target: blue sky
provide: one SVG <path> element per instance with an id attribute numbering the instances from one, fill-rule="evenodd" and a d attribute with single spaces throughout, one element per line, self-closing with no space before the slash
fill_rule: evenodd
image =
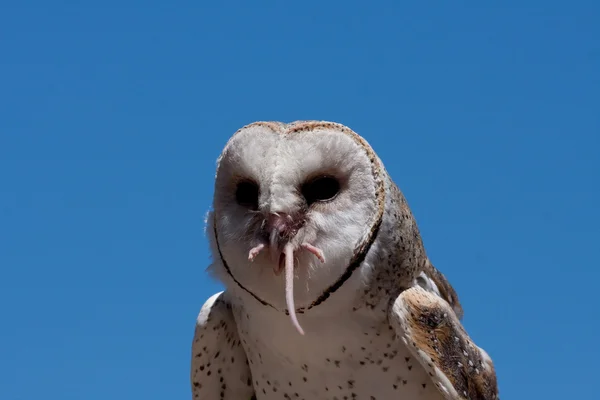
<path id="1" fill-rule="evenodd" d="M 4 2 L 0 7 L 0 392 L 2 400 L 33 399 L 76 400 L 189 398 L 189 349 L 196 315 L 205 299 L 221 287 L 204 272 L 210 258 L 202 220 L 211 203 L 215 160 L 229 136 L 239 127 L 256 120 L 324 119 L 344 123 L 363 135 L 373 146 L 409 200 L 431 258 L 456 287 L 466 312 L 464 323 L 472 337 L 491 354 L 496 364 L 502 399 L 594 398 L 599 347 L 596 284 L 600 278 L 597 254 L 600 227 L 600 4 L 595 1 L 531 1 L 423 3 L 335 1 L 274 2 L 125 1 L 77 2 L 39 1 Z"/>

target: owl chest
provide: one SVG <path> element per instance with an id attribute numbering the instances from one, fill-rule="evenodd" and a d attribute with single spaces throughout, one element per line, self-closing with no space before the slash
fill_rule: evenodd
<path id="1" fill-rule="evenodd" d="M 340 320 L 304 321 L 306 335 L 302 336 L 292 329 L 287 329 L 289 324 L 287 320 L 280 326 L 278 322 L 253 328 L 248 326 L 240 330 L 241 339 L 247 354 L 257 400 L 286 399 L 392 399 L 442 399 L 426 373 L 399 340 L 386 322 Z"/>

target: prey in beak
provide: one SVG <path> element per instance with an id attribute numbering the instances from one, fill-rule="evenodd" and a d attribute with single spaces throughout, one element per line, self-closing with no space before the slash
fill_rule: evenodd
<path id="1" fill-rule="evenodd" d="M 304 336 L 304 332 L 299 323 L 296 315 L 293 288 L 294 274 L 294 256 L 295 252 L 304 250 L 309 252 L 316 256 L 323 264 L 325 261 L 323 252 L 318 248 L 307 242 L 302 242 L 298 245 L 294 245 L 292 242 L 304 222 L 303 218 L 294 218 L 288 214 L 278 213 L 271 213 L 263 222 L 261 226 L 261 243 L 249 250 L 248 259 L 252 261 L 266 248 L 268 248 L 275 275 L 280 275 L 283 270 L 285 270 L 285 295 L 288 311 L 293 324 L 300 334 Z"/>

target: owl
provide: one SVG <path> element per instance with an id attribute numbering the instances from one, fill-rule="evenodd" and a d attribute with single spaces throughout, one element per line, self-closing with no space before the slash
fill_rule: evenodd
<path id="1" fill-rule="evenodd" d="M 230 139 L 218 159 L 212 211 L 208 212 L 206 230 L 214 260 L 208 269 L 226 288 L 205 301 L 197 318 L 191 353 L 191 398 L 203 400 L 344 399 L 385 400 L 395 398 L 410 400 L 457 399 L 499 399 L 494 365 L 489 355 L 472 341 L 460 322 L 463 312 L 454 288 L 428 259 L 416 222 L 402 193 L 393 182 L 376 153 L 364 139 L 348 127 L 334 122 L 302 121 L 287 124 L 276 122 L 256 122 L 239 129 Z"/>

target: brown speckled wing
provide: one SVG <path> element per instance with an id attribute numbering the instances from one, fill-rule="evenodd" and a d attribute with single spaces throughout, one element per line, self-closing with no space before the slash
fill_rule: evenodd
<path id="1" fill-rule="evenodd" d="M 428 259 L 424 268 L 424 272 L 426 273 L 428 277 L 434 281 L 439 290 L 440 294 L 452 307 L 458 318 L 461 319 L 463 318 L 464 312 L 462 307 L 459 301 L 458 295 L 445 276 L 439 271 L 434 267 Z"/>
<path id="2" fill-rule="evenodd" d="M 246 355 L 239 338 L 231 307 L 224 297 L 224 293 L 220 293 L 211 297 L 203 306 L 198 317 L 192 345 L 191 364 L 191 387 L 193 400 L 212 400 L 216 399 L 227 400 L 250 399 L 254 396 L 251 374 Z"/>
<path id="3" fill-rule="evenodd" d="M 492 360 L 484 350 L 475 345 L 468 335 L 448 303 L 438 296 L 419 287 L 411 287 L 401 293 L 393 304 L 390 314 L 390 323 L 395 330 L 398 336 L 429 374 L 433 382 L 446 400 L 499 400 L 496 375 Z"/>

